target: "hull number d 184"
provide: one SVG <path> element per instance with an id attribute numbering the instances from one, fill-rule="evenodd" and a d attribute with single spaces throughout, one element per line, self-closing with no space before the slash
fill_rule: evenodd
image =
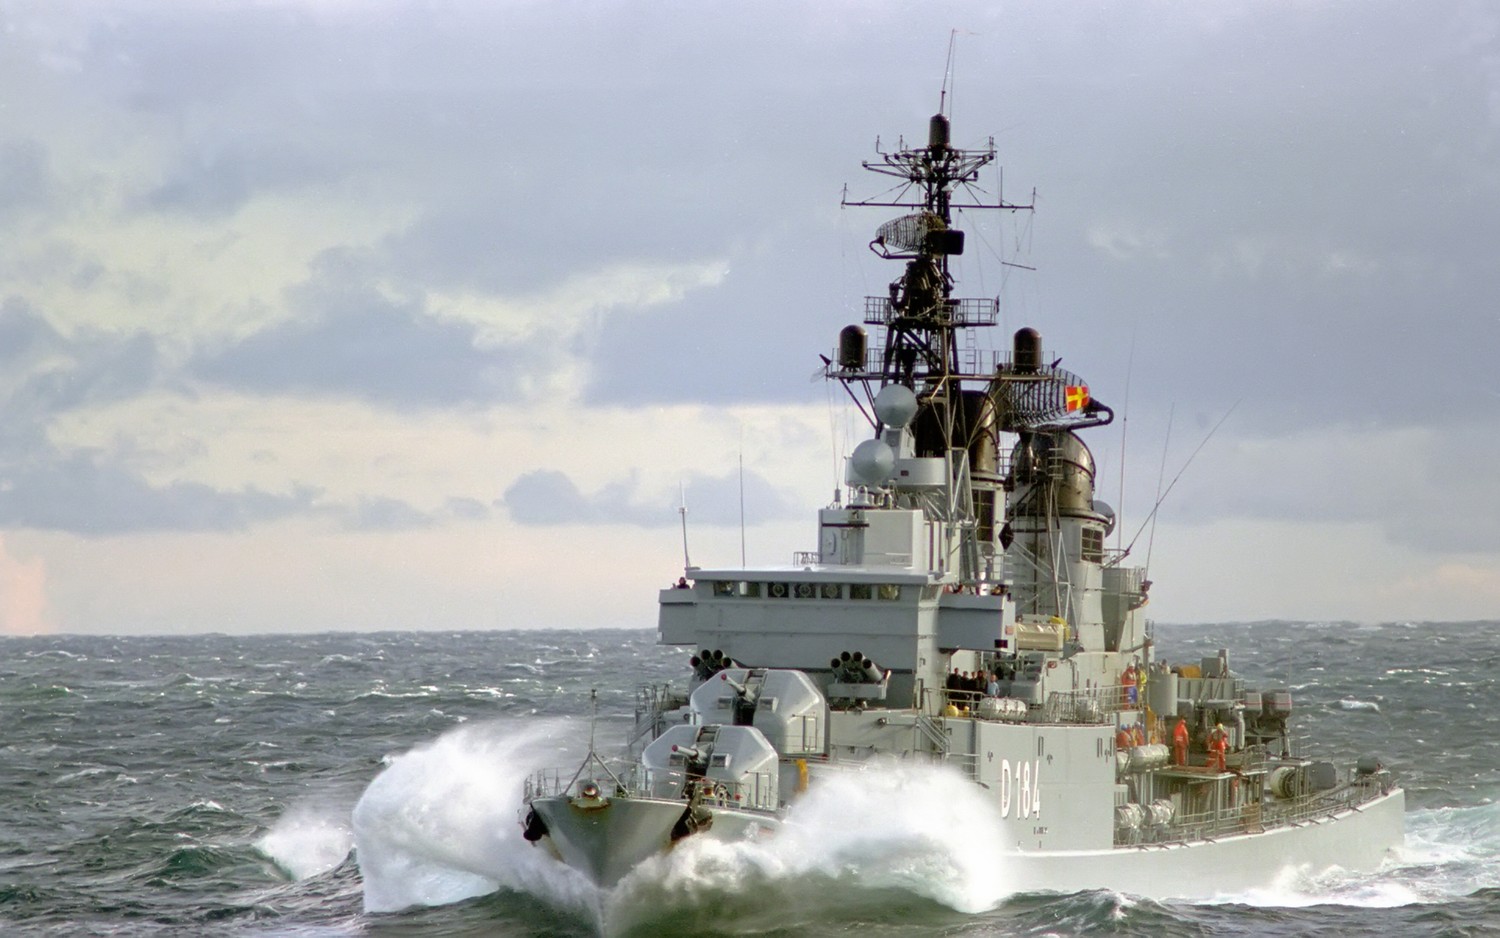
<path id="1" fill-rule="evenodd" d="M 1013 817 L 1025 819 L 1041 816 L 1040 758 L 1030 763 L 1019 759 L 1013 766 L 1009 759 L 1002 759 L 1000 769 L 1000 812 L 1003 819 Z"/>

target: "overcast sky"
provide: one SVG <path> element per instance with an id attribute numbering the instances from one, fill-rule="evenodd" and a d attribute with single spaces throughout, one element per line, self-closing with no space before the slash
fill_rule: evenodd
<path id="1" fill-rule="evenodd" d="M 1036 213 L 961 222 L 971 233 L 959 294 L 1003 299 L 996 345 L 1027 324 L 1125 420 L 1086 435 L 1127 542 L 1145 522 L 1159 487 L 1179 480 L 1132 552 L 1156 582 L 1150 614 L 1159 621 L 1500 619 L 1500 419 L 1492 375 L 1500 348 L 1500 12 L 1490 3 L 767 3 L 273 2 L 0 2 L 0 633 L 653 626 L 655 591 L 682 572 L 679 492 L 686 492 L 693 563 L 738 564 L 742 459 L 749 561 L 780 564 L 816 544 L 815 518 L 861 430 L 837 391 L 810 379 L 841 328 L 900 271 L 864 248 L 889 211 L 838 207 L 886 188 L 858 164 L 903 135 L 919 142 L 937 105 L 951 30 L 958 30 L 951 103 L 956 144 L 997 143 L 1007 200 L 1036 201 Z"/>

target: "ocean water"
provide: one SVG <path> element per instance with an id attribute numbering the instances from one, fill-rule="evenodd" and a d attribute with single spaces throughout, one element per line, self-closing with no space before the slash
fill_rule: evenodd
<path id="1" fill-rule="evenodd" d="M 1255 625 L 1158 627 L 1161 656 L 1188 662 L 1227 648 L 1233 668 L 1258 684 L 1291 686 L 1300 729 L 1341 758 L 1378 751 L 1407 788 L 1408 841 L 1400 856 L 1369 876 L 1290 871 L 1276 887 L 1199 902 L 1158 903 L 1115 893 L 1015 894 L 1006 888 L 1004 862 L 985 847 L 982 803 L 951 775 L 918 770 L 859 787 L 818 792 L 799 807 L 799 832 L 754 847 L 689 842 L 609 892 L 600 892 L 520 839 L 518 800 L 523 778 L 535 767 L 568 765 L 583 754 L 592 722 L 603 752 L 622 741 L 632 721 L 635 683 L 685 679 L 687 651 L 657 647 L 647 631 L 326 634 L 307 636 L 109 638 L 66 636 L 0 640 L 0 934 L 111 935 L 936 935 L 1500 935 L 1500 706 L 1494 679 L 1500 659 L 1498 623 L 1264 623 Z M 589 720 L 591 688 L 598 689 L 597 720 Z"/>

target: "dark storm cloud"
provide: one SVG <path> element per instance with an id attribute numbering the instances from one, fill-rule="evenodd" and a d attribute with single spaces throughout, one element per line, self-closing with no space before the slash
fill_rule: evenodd
<path id="1" fill-rule="evenodd" d="M 691 522 L 719 526 L 737 526 L 740 522 L 740 479 L 735 473 L 723 476 L 690 475 L 681 490 L 643 492 L 637 479 L 611 482 L 592 494 L 584 494 L 566 474 L 555 470 L 537 470 L 521 476 L 505 492 L 499 501 L 517 523 L 532 525 L 580 524 L 619 524 L 646 527 L 661 527 L 677 524 L 684 491 Z M 789 504 L 779 491 L 758 475 L 746 472 L 744 479 L 745 520 L 751 524 L 799 516 L 800 509 Z"/>

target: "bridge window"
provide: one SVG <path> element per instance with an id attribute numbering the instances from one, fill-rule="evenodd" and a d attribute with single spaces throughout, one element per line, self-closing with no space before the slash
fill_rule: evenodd
<path id="1" fill-rule="evenodd" d="M 842 590 L 840 584 L 832 583 L 826 583 L 821 585 L 821 597 L 824 599 L 840 599 Z"/>
<path id="2" fill-rule="evenodd" d="M 1081 532 L 1081 559 L 1088 562 L 1102 563 L 1103 559 L 1103 545 L 1104 537 L 1102 529 L 1084 528 Z"/>
<path id="3" fill-rule="evenodd" d="M 879 599 L 887 601 L 895 601 L 900 599 L 901 595 L 901 588 L 899 584 L 880 584 L 878 590 Z"/>
<path id="4" fill-rule="evenodd" d="M 815 598 L 817 593 L 816 584 L 812 583 L 797 583 L 795 586 L 795 594 L 798 599 L 806 599 Z"/>
<path id="5" fill-rule="evenodd" d="M 850 589 L 850 598 L 858 600 L 869 600 L 873 598 L 873 592 L 871 584 L 851 584 Z"/>
<path id="6" fill-rule="evenodd" d="M 732 581 L 713 581 L 713 594 L 716 596 L 734 596 L 736 591 L 735 588 L 736 584 Z"/>
<path id="7" fill-rule="evenodd" d="M 761 584 L 757 582 L 741 582 L 738 584 L 739 590 L 739 595 L 745 597 L 759 597 L 761 594 Z"/>
<path id="8" fill-rule="evenodd" d="M 771 598 L 787 598 L 789 594 L 788 584 L 779 582 L 768 584 L 767 595 Z"/>

